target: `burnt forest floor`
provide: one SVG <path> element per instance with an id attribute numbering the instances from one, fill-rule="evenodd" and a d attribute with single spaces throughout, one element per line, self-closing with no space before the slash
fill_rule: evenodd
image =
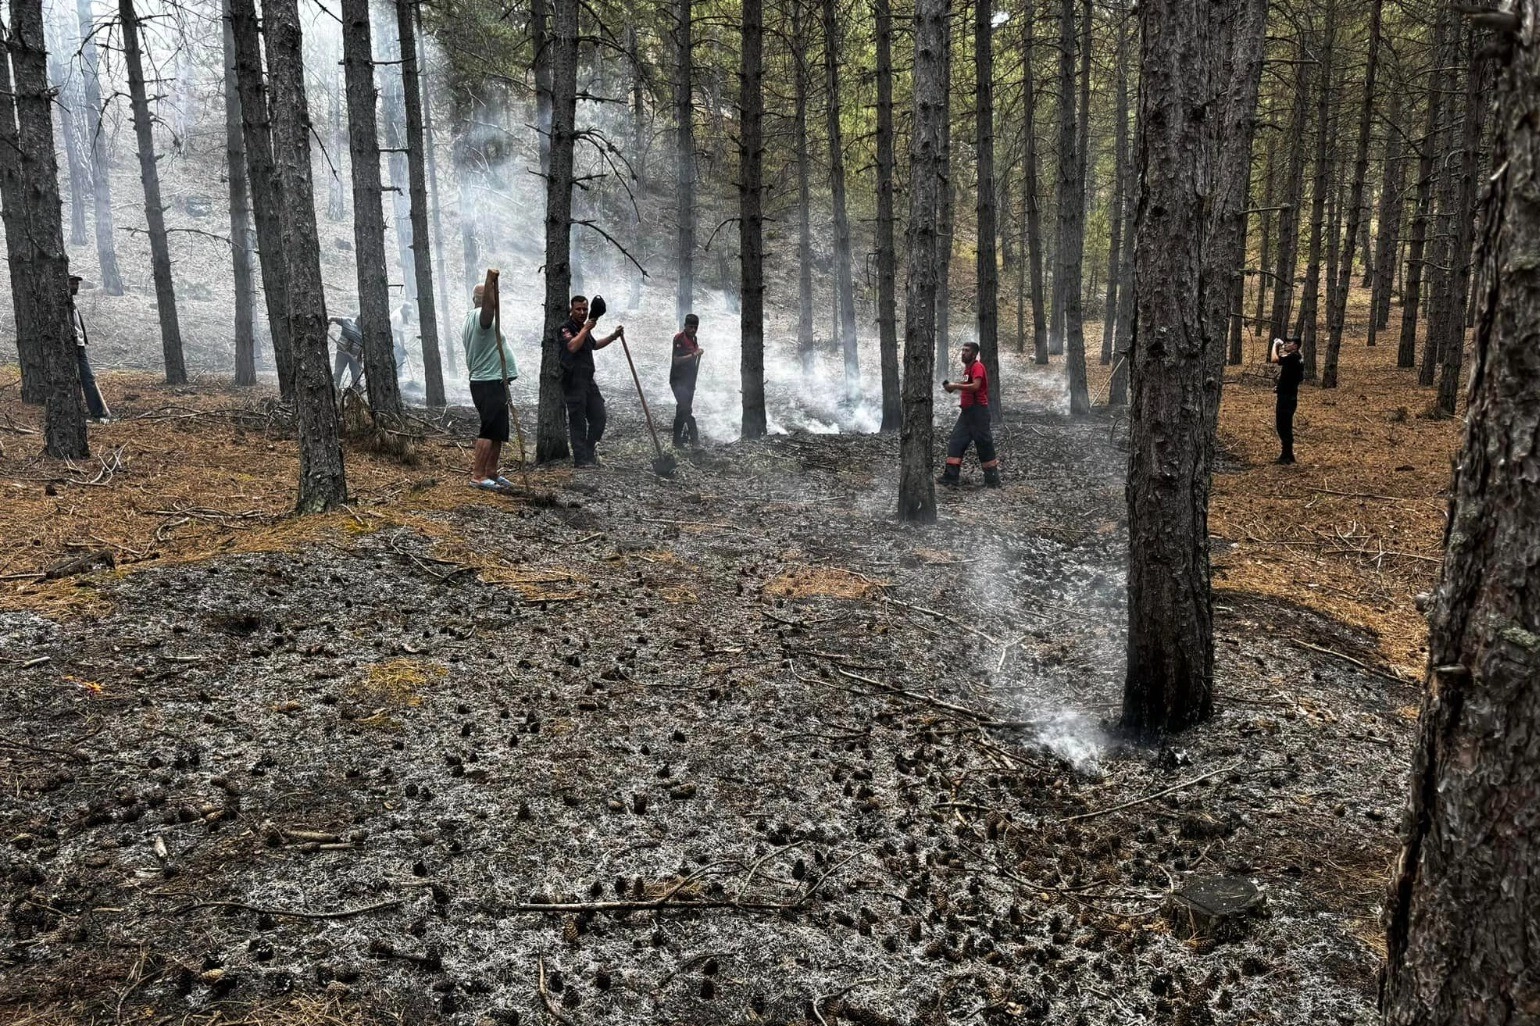
<path id="1" fill-rule="evenodd" d="M 1163 748 L 1130 747 L 1112 736 L 1123 672 L 1124 457 L 1105 414 L 1078 422 L 1047 412 L 1013 412 L 1000 431 L 1008 487 L 942 492 L 940 525 L 917 530 L 894 523 L 895 438 L 799 434 L 713 447 L 685 457 L 673 482 L 651 476 L 638 412 L 617 399 L 602 471 L 534 470 L 538 501 L 472 494 L 462 485 L 468 427 L 452 418 L 431 429 L 411 470 L 350 450 L 353 505 L 307 523 L 280 515 L 293 481 L 292 447 L 272 406 L 211 385 L 168 393 L 109 380 L 119 422 L 97 432 L 92 466 L 50 467 L 33 458 L 19 407 L 6 406 L 7 559 L 0 611 L 0 874 L 0 1019 L 10 1022 L 898 1023 L 1361 1023 L 1373 1018 L 1379 905 L 1395 842 L 1418 691 L 1381 669 L 1375 636 L 1318 611 L 1233 588 L 1218 594 L 1218 698 L 1215 718 Z M 1208 873 L 1248 876 L 1266 892 L 1266 912 L 1239 941 L 1181 941 L 1161 911 L 1168 890 Z M 38 579 L 56 560 L 100 543 L 118 564 Z"/>

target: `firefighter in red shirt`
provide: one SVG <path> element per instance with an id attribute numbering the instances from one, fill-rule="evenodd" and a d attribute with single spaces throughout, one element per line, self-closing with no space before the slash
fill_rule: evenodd
<path id="1" fill-rule="evenodd" d="M 976 342 L 968 342 L 962 347 L 961 356 L 966 375 L 961 382 L 943 381 L 943 389 L 960 394 L 960 412 L 949 439 L 945 470 L 939 483 L 953 487 L 959 485 L 962 460 L 970 445 L 974 445 L 984 473 L 985 484 L 989 487 L 1000 487 L 999 463 L 991 430 L 989 403 L 989 382 L 986 369 L 978 357 L 979 349 Z"/>

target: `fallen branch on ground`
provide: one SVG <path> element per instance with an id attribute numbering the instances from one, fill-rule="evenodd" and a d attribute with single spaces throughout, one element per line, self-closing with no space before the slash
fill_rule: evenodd
<path id="1" fill-rule="evenodd" d="M 1238 761 L 1229 765 L 1172 786 L 1157 792 L 1111 807 L 1060 819 L 1054 822 L 1061 824 L 1092 818 L 1133 807 L 1183 789 L 1239 767 L 1242 764 Z"/>

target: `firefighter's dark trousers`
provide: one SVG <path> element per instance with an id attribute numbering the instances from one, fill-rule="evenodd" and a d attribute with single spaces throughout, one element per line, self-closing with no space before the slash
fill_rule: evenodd
<path id="1" fill-rule="evenodd" d="M 602 437 L 607 419 L 604 401 L 596 382 L 590 377 L 568 374 L 563 379 L 564 400 L 568 417 L 569 435 L 574 464 L 578 466 L 593 465 L 596 461 L 596 446 Z"/>
<path id="2" fill-rule="evenodd" d="M 959 478 L 963 458 L 970 446 L 975 447 L 987 484 L 996 486 L 999 482 L 998 460 L 992 434 L 989 407 L 977 405 L 961 409 L 950 436 L 943 481 L 954 484 Z"/>

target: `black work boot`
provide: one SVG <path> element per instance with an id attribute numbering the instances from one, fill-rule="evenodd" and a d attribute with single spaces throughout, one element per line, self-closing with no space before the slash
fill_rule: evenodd
<path id="1" fill-rule="evenodd" d="M 938 483 L 946 487 L 955 488 L 960 485 L 960 467 L 953 465 L 947 465 L 944 470 L 943 475 L 938 479 Z"/>
<path id="2" fill-rule="evenodd" d="M 984 482 L 987 488 L 1000 488 L 1002 485 L 999 469 L 997 467 L 984 469 Z"/>

